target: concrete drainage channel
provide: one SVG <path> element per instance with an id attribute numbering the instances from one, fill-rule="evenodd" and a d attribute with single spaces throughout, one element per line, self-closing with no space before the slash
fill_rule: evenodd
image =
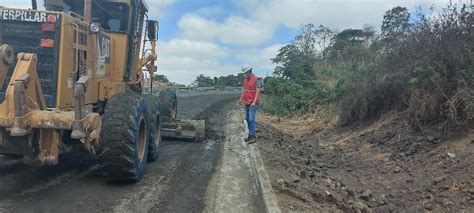
<path id="1" fill-rule="evenodd" d="M 206 196 L 207 200 L 206 207 L 206 212 L 264 212 L 279 213 L 281 211 L 278 205 L 278 201 L 272 189 L 268 175 L 266 171 L 261 157 L 255 145 L 248 145 L 242 140 L 246 135 L 246 126 L 243 117 L 243 112 L 237 108 L 231 111 L 225 124 L 225 139 L 220 163 L 209 185 Z"/>
<path id="2" fill-rule="evenodd" d="M 252 169 L 253 173 L 255 177 L 255 184 L 257 185 L 258 195 L 262 204 L 264 208 L 265 212 L 273 213 L 277 213 L 281 212 L 281 211 L 278 205 L 278 201 L 275 194 L 273 192 L 269 177 L 265 169 L 264 165 L 263 160 L 258 151 L 254 146 L 252 146 L 247 148 L 248 152 L 250 153 Z"/>

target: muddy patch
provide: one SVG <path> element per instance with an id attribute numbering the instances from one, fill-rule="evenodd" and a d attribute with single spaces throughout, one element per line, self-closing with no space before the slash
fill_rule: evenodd
<path id="1" fill-rule="evenodd" d="M 168 188 L 162 195 L 163 199 L 150 210 L 156 212 L 202 212 L 205 207 L 205 194 L 210 180 L 215 171 L 222 149 L 222 144 L 224 132 L 224 125 L 221 124 L 226 120 L 229 111 L 231 111 L 236 99 L 235 95 L 222 99 L 209 105 L 206 109 L 195 116 L 194 119 L 205 120 L 206 124 L 206 139 L 199 142 L 189 142 L 165 141 L 163 146 L 174 146 L 179 145 L 186 151 L 187 155 L 171 156 L 177 162 L 179 170 L 174 171 L 173 178 L 168 181 L 174 181 L 173 186 Z"/>

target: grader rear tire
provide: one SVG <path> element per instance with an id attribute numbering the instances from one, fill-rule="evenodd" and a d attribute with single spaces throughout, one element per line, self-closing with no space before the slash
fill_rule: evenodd
<path id="1" fill-rule="evenodd" d="M 104 146 L 104 150 L 101 155 L 102 166 L 101 167 L 106 178 L 111 181 L 130 182 L 135 182 L 139 180 L 143 177 L 148 154 L 149 130 L 146 115 L 147 111 L 145 101 L 140 95 L 132 93 L 122 93 L 114 96 L 108 101 L 103 118 L 101 134 L 101 142 Z"/>
<path id="2" fill-rule="evenodd" d="M 169 89 L 168 89 L 161 91 L 159 95 L 160 101 L 161 110 L 161 114 L 164 120 L 167 121 L 171 120 L 175 120 L 177 116 L 177 98 L 176 91 L 173 91 Z"/>
<path id="3" fill-rule="evenodd" d="M 147 116 L 149 124 L 149 134 L 148 157 L 148 161 L 154 161 L 157 159 L 160 146 L 161 142 L 161 132 L 162 122 L 160 112 L 160 101 L 159 97 L 151 94 L 145 94 L 144 97 L 147 108 Z"/>

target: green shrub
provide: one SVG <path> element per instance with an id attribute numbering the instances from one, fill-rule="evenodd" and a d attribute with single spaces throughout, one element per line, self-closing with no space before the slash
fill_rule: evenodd
<path id="1" fill-rule="evenodd" d="M 266 94 L 262 102 L 262 109 L 266 112 L 273 114 L 282 115 L 290 115 L 304 110 L 307 106 L 308 100 L 311 99 L 308 95 L 303 86 L 297 83 L 287 80 L 279 78 L 269 78 L 265 83 Z"/>

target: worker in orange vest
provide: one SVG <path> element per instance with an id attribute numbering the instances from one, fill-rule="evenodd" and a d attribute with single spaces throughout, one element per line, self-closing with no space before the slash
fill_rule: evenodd
<path id="1" fill-rule="evenodd" d="M 252 67 L 248 65 L 244 65 L 242 68 L 242 72 L 245 78 L 243 84 L 243 91 L 239 103 L 245 105 L 246 119 L 248 126 L 249 132 L 248 136 L 245 140 L 248 144 L 256 143 L 256 114 L 259 108 L 260 98 L 259 100 L 262 84 L 256 75 L 252 74 Z"/>

